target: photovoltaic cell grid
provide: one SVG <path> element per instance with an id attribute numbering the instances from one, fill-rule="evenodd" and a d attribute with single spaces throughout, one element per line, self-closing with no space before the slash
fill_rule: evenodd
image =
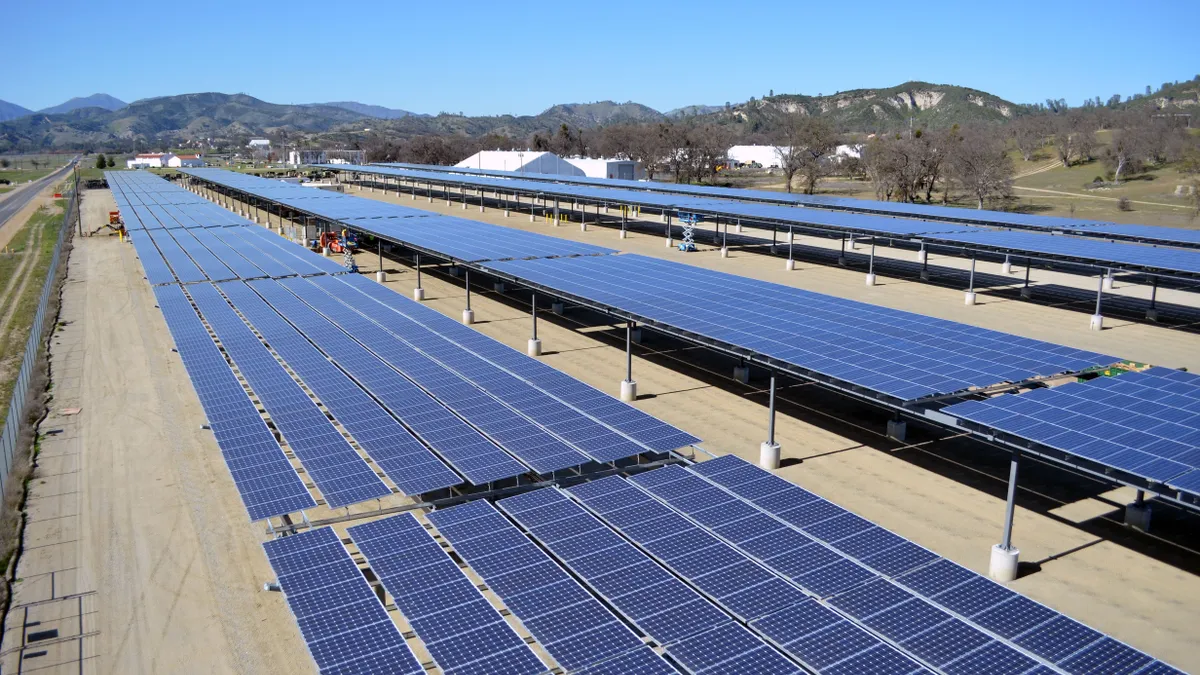
<path id="1" fill-rule="evenodd" d="M 416 495 L 461 484 L 463 480 L 438 459 L 309 341 L 313 336 L 307 338 L 298 332 L 251 289 L 241 282 L 230 282 L 219 286 L 235 307 L 255 328 L 272 348 L 309 387 L 330 412 L 405 495 Z"/>
<path id="2" fill-rule="evenodd" d="M 698 443 L 700 439 L 684 432 L 468 327 L 365 278 L 353 275 L 334 279 L 312 281 L 338 297 L 354 298 L 351 304 L 361 307 L 370 305 L 370 301 L 344 289 L 347 284 L 397 314 L 371 314 L 379 323 L 441 362 L 448 364 L 535 422 L 569 442 L 593 459 L 600 462 L 614 461 L 639 454 L 646 449 L 663 452 Z"/>
<path id="3" fill-rule="evenodd" d="M 958 565 L 936 557 L 912 543 L 734 456 L 726 456 L 681 470 L 671 466 L 636 477 L 638 484 L 658 495 L 669 495 L 678 508 L 701 499 L 689 495 L 706 491 L 698 477 L 751 503 L 777 523 L 782 521 L 803 534 L 880 573 L 880 577 L 834 595 L 827 601 L 846 615 L 947 673 L 998 672 L 1047 672 L 1029 664 L 1031 655 L 1071 674 L 1126 673 L 1180 673 L 1173 668 Z M 741 526 L 735 521 L 713 529 L 723 537 L 738 536 L 737 546 L 776 567 L 786 561 L 775 544 L 785 547 L 789 537 L 755 515 L 748 515 Z"/>
<path id="4" fill-rule="evenodd" d="M 204 273 L 178 244 L 174 239 L 167 234 L 165 230 L 147 230 L 145 235 L 139 233 L 135 236 L 149 236 L 171 269 L 176 279 L 183 283 L 206 281 L 207 277 Z M 158 232 L 157 237 L 152 232 Z"/>
<path id="5" fill-rule="evenodd" d="M 397 516 L 347 528 L 348 532 L 381 582 L 443 673 L 447 675 L 489 674 L 534 675 L 549 670 L 411 513 Z"/>
<path id="6" fill-rule="evenodd" d="M 1090 238 L 1054 235 L 1025 231 L 1011 231 L 981 230 L 976 232 L 943 234 L 936 236 L 939 240 L 966 245 L 982 246 L 1019 255 L 1023 253 L 1046 254 L 1061 258 L 1077 259 L 1091 263 L 1110 264 L 1115 267 L 1134 266 L 1153 270 L 1174 271 L 1200 274 L 1200 251 L 1167 248 L 1103 241 Z"/>
<path id="7" fill-rule="evenodd" d="M 250 286 L 346 371 L 419 437 L 472 483 L 479 485 L 528 473 L 530 469 L 519 462 L 386 363 L 274 280 L 249 281 Z M 397 345 L 393 349 L 402 350 L 403 346 Z"/>
<path id="8" fill-rule="evenodd" d="M 154 289 L 157 301 L 213 433 L 251 520 L 256 520 L 295 512 L 316 506 L 315 501 L 202 324 L 179 286 L 163 286 Z"/>
<path id="9" fill-rule="evenodd" d="M 563 441 L 553 436 L 488 393 L 467 376 L 461 375 L 416 347 L 413 343 L 400 340 L 381 323 L 374 321 L 388 319 L 386 315 L 370 317 L 323 290 L 314 280 L 281 280 L 283 285 L 382 359 L 480 430 L 539 474 L 585 465 L 590 459 Z"/>
<path id="10" fill-rule="evenodd" d="M 847 383 L 902 400 L 906 400 L 1110 365 L 1120 360 L 1113 357 L 953 322 L 637 255 L 624 255 L 566 260 L 542 260 L 487 263 L 489 269 L 697 335 L 775 359 Z"/>
<path id="11" fill-rule="evenodd" d="M 419 675 L 425 672 L 365 578 L 333 530 L 326 527 L 265 542 L 263 546 L 291 611 L 297 622 L 308 648 L 322 675 L 348 675 L 366 673 L 396 675 Z"/>
<path id="12" fill-rule="evenodd" d="M 647 558 L 644 554 L 554 487 L 500 500 L 497 505 L 601 597 L 640 630 L 666 648 L 667 653 L 689 672 L 738 673 L 752 672 L 801 673 L 799 668 L 675 576 Z M 517 547 L 525 541 L 512 534 L 483 536 L 471 541 L 463 555 L 499 548 Z"/>
<path id="13" fill-rule="evenodd" d="M 433 512 L 428 517 L 446 539 L 560 665 L 572 673 L 593 666 L 609 668 L 616 672 L 630 672 L 635 665 L 638 673 L 670 675 L 677 672 L 651 650 L 610 611 L 594 598 L 537 546 L 531 542 L 488 502 L 477 500 L 463 505 Z M 498 543 L 483 548 L 475 544 L 487 536 Z"/>
<path id="14" fill-rule="evenodd" d="M 450 172 L 466 174 L 591 186 L 769 203 L 913 218 L 926 218 L 979 225 L 1016 227 L 1046 230 L 1067 230 L 1074 234 L 1090 236 L 1110 236 L 1147 241 L 1193 245 L 1200 244 L 1200 232 L 1178 228 L 1121 224 L 1053 216 L 1029 215 L 1016 213 L 824 196 L 789 194 L 769 191 L 659 182 L 549 175 L 418 164 L 384 163 L 377 166 L 392 167 L 420 171 Z"/>
<path id="15" fill-rule="evenodd" d="M 260 400 L 273 422 L 331 507 L 336 508 L 389 495 L 391 491 L 357 453 L 314 402 L 252 332 L 212 285 L 198 284 L 189 288 L 190 295 L 228 354 Z"/>
<path id="16" fill-rule="evenodd" d="M 315 192 L 311 189 L 216 169 L 192 169 L 183 172 L 189 175 L 295 208 L 328 220 L 342 222 L 352 228 L 401 243 L 432 251 L 462 261 L 559 256 L 590 256 L 616 253 L 612 249 L 446 216 L 413 216 L 414 210 L 358 197 L 325 192 L 328 197 L 319 199 L 293 196 L 296 191 Z"/>
<path id="17" fill-rule="evenodd" d="M 978 401 L 970 401 L 943 408 L 943 413 L 1102 464 L 1200 496 L 1200 375 L 1156 366 L 1147 370 L 1035 390 L 1016 395 L 1007 394 Z"/>
<path id="18" fill-rule="evenodd" d="M 788 570 L 795 580 L 796 586 L 721 539 L 713 532 L 685 518 L 682 510 L 672 509 L 618 476 L 580 485 L 568 491 L 601 518 L 725 609 L 760 632 L 807 667 L 818 672 L 916 673 L 929 671 L 822 605 L 797 587 L 802 587 L 820 597 L 871 579 L 874 574 L 845 560 L 841 566 L 810 552 L 803 560 L 793 555 Z M 756 513 L 752 506 L 730 497 L 714 504 L 712 490 L 702 489 L 702 514 L 697 520 L 715 525 L 735 522 Z M 643 475 L 662 479 L 660 470 Z M 781 524 L 775 534 L 786 534 Z"/>

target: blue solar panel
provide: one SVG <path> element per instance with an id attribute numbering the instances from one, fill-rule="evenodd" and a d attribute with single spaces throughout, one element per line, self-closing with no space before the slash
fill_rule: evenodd
<path id="1" fill-rule="evenodd" d="M 313 508 L 316 503 L 211 338 L 180 288 L 175 285 L 154 288 L 157 301 L 219 447 L 252 521 Z"/>
<path id="2" fill-rule="evenodd" d="M 327 504 L 335 508 L 392 494 L 390 490 L 341 435 L 325 415 L 276 360 L 213 286 L 197 284 L 189 289 L 191 296 L 229 355 L 258 397 L 274 423 L 323 495 Z"/>
<path id="3" fill-rule="evenodd" d="M 509 607 L 531 633 L 562 666 L 572 671 L 608 662 L 618 662 L 622 655 L 640 650 L 642 643 L 616 616 L 584 591 L 572 577 L 537 548 L 542 562 L 514 567 L 485 567 L 486 573 L 477 568 L 486 583 Z M 519 536 L 515 527 L 486 502 L 478 501 L 429 514 L 429 519 L 455 548 L 491 533 L 509 531 Z M 518 546 L 506 549 L 487 549 L 462 557 L 473 567 L 476 559 L 490 558 L 512 549 L 528 547 L 528 540 Z M 649 660 L 642 656 L 637 661 L 646 663 L 647 672 L 674 673 L 659 656 Z"/>
<path id="4" fill-rule="evenodd" d="M 165 230 L 158 229 L 156 230 L 147 230 L 147 234 L 153 239 L 154 244 L 159 250 L 171 268 L 176 278 L 184 283 L 204 281 L 208 278 L 195 263 Z"/>
<path id="5" fill-rule="evenodd" d="M 335 533 L 328 527 L 265 542 L 264 548 L 311 655 L 321 673 L 378 672 L 417 674 L 425 672 Z"/>
<path id="6" fill-rule="evenodd" d="M 542 673 L 547 669 L 498 612 L 470 582 L 413 515 L 402 515 L 348 528 L 348 532 L 438 666 L 445 672 L 502 672 L 516 675 Z M 411 556 L 412 551 L 428 551 L 428 564 L 415 564 L 403 570 L 382 563 L 397 555 Z M 426 574 L 429 570 L 448 566 L 458 574 Z"/>
<path id="7" fill-rule="evenodd" d="M 191 234 L 190 230 L 181 229 L 170 231 L 170 235 L 179 246 L 203 272 L 208 279 L 214 281 L 220 281 L 238 278 L 238 276 L 215 255 Z"/>
<path id="8" fill-rule="evenodd" d="M 393 481 L 404 494 L 415 495 L 460 484 L 463 480 L 446 466 L 310 343 L 309 338 L 319 343 L 320 335 L 301 335 L 247 286 L 239 282 L 221 284 L 221 289 L 239 311 L 317 396 L 332 414 Z"/>
<path id="9" fill-rule="evenodd" d="M 1200 469 L 1200 375 L 1155 366 L 1143 372 L 1132 372 L 1113 377 L 1099 377 L 1084 383 L 1077 382 L 1017 395 L 1003 395 L 979 401 L 969 401 L 944 408 L 946 414 L 1130 473 L 1137 476 L 1185 490 L 1194 489 L 1190 473 Z"/>
<path id="10" fill-rule="evenodd" d="M 903 400 L 1113 364 L 1117 358 L 947 321 L 637 255 L 623 255 L 571 260 L 540 260 L 487 263 L 490 269 L 576 297 L 784 362 L 826 377 Z"/>
<path id="11" fill-rule="evenodd" d="M 482 358 L 552 396 L 559 401 L 608 426 L 648 448 L 657 451 L 669 451 L 699 442 L 697 438 L 614 398 L 607 394 L 477 331 L 471 329 L 424 305 L 408 301 L 393 291 L 359 276 L 348 275 L 337 278 L 396 312 L 436 333 L 440 337 Z M 593 449 L 588 454 L 599 459 L 627 456 L 600 447 L 599 443 L 592 443 Z"/>
<path id="12" fill-rule="evenodd" d="M 177 280 L 162 255 L 147 232 L 141 231 L 131 234 L 130 239 L 135 249 L 146 276 L 147 281 L 152 285 L 168 284 Z"/>
<path id="13" fill-rule="evenodd" d="M 255 281 L 248 283 L 281 314 L 306 335 L 318 342 L 320 348 L 451 465 L 476 485 L 485 485 L 489 482 L 528 473 L 528 469 L 407 379 L 401 376 L 387 364 L 275 281 Z"/>
<path id="14" fill-rule="evenodd" d="M 228 245 L 225 240 L 221 239 L 211 229 L 191 229 L 190 233 L 218 258 L 241 279 L 252 279 L 270 275 L 260 268 L 236 249 Z"/>
<path id="15" fill-rule="evenodd" d="M 1069 236 L 1055 236 L 1042 233 L 1023 231 L 997 231 L 982 230 L 974 232 L 938 234 L 937 238 L 942 241 L 1018 254 L 1028 253 L 1048 255 L 1059 258 L 1076 259 L 1119 267 L 1131 266 L 1150 270 L 1177 271 L 1195 274 L 1200 272 L 1200 252 L 1194 251 L 1101 241 L 1090 238 Z"/>

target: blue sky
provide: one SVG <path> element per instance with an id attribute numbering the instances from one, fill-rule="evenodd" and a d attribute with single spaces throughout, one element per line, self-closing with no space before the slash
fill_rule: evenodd
<path id="1" fill-rule="evenodd" d="M 634 100 L 663 111 L 688 104 L 722 104 L 775 93 L 827 94 L 851 88 L 892 86 L 912 79 L 969 86 L 1021 103 L 1062 97 L 1075 106 L 1087 98 L 1129 94 L 1200 74 L 1200 46 L 1193 31 L 1200 21 L 1200 2 L 926 2 L 921 4 L 782 0 L 664 2 L 623 0 L 495 3 L 463 1 L 335 2 L 187 1 L 55 2 L 50 12 L 43 3 L 9 0 L 2 9 L 8 66 L 0 77 L 0 98 L 35 110 L 99 91 L 127 100 L 200 91 L 242 92 L 277 104 L 351 100 L 430 113 L 535 114 L 555 103 Z"/>

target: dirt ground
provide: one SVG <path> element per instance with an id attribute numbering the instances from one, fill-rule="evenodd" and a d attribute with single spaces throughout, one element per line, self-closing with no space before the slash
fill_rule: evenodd
<path id="1" fill-rule="evenodd" d="M 42 622 L 24 633 L 57 628 L 60 636 L 26 647 L 23 670 L 53 673 L 241 673 L 304 672 L 313 666 L 280 595 L 262 591 L 262 583 L 273 577 L 261 549 L 262 525 L 250 525 L 210 432 L 202 429 L 203 415 L 132 248 L 113 237 L 77 238 L 65 287 L 61 322 L 52 350 L 53 412 L 39 430 L 45 436 L 31 488 L 25 544 L 4 639 L 2 669 L 16 673 L 22 622 Z M 84 200 L 85 229 L 97 226 L 114 205 L 108 192 L 93 191 Z"/>

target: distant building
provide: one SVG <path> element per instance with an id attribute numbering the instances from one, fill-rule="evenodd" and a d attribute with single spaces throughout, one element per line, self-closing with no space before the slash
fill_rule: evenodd
<path id="1" fill-rule="evenodd" d="M 302 149 L 288 151 L 287 164 L 294 166 L 322 164 L 363 164 L 365 160 L 365 153 L 361 150 L 334 150 L 312 149 Z"/>
<path id="2" fill-rule="evenodd" d="M 840 162 L 844 159 L 849 158 L 860 159 L 862 154 L 863 144 L 856 144 L 854 145 L 838 145 L 833 155 L 834 159 Z"/>
<path id="3" fill-rule="evenodd" d="M 247 147 L 252 148 L 269 148 L 271 144 L 270 139 L 252 139 L 248 142 Z"/>
<path id="4" fill-rule="evenodd" d="M 171 155 L 165 164 L 169 167 L 178 168 L 204 167 L 205 163 L 200 155 L 196 154 L 188 155 Z"/>
<path id="5" fill-rule="evenodd" d="M 637 179 L 641 177 L 642 171 L 638 163 L 630 160 L 575 158 L 562 158 L 551 152 L 524 150 L 506 151 L 482 151 L 458 163 L 457 167 L 466 168 L 581 177 Z"/>
<path id="6" fill-rule="evenodd" d="M 134 158 L 127 160 L 127 169 L 162 168 L 169 166 L 170 161 L 175 158 L 175 155 L 168 153 L 145 153 L 141 154 L 137 154 Z"/>
<path id="7" fill-rule="evenodd" d="M 733 167 L 750 166 L 755 166 L 763 168 L 779 168 L 781 164 L 781 152 L 779 147 L 767 145 L 734 145 L 726 153 Z"/>

